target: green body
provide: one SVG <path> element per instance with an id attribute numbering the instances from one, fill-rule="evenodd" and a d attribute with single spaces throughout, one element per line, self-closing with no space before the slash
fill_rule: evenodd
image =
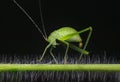
<path id="1" fill-rule="evenodd" d="M 59 29 L 54 31 L 49 35 L 47 40 L 49 43 L 52 42 L 52 45 L 57 45 L 56 40 L 57 39 L 62 41 L 75 42 L 82 42 L 82 40 L 79 34 L 77 34 L 71 37 L 72 38 L 69 38 L 65 37 L 71 34 L 76 33 L 78 32 L 73 28 L 71 27 L 63 27 Z"/>
<path id="2" fill-rule="evenodd" d="M 70 27 L 63 27 L 59 29 L 52 32 L 48 37 L 49 38 L 45 38 L 46 41 L 50 43 L 46 46 L 46 47 L 39 61 L 41 61 L 43 59 L 44 55 L 49 47 L 51 47 L 50 52 L 50 53 L 53 58 L 56 64 L 57 62 L 56 58 L 55 58 L 53 53 L 52 52 L 53 47 L 59 44 L 55 41 L 57 40 L 64 44 L 66 44 L 66 49 L 64 59 L 64 63 L 68 62 L 67 61 L 67 54 L 69 47 L 72 48 L 72 49 L 77 51 L 81 53 L 81 57 L 80 55 L 79 60 L 82 58 L 82 54 L 88 55 L 90 53 L 84 49 L 87 48 L 86 47 L 90 38 L 92 31 L 92 27 L 89 27 L 80 31 L 76 31 L 74 28 Z M 81 47 L 82 41 L 82 40 L 80 36 L 80 34 L 86 32 L 86 31 L 90 31 L 88 35 L 87 39 L 83 48 L 83 49 L 81 49 L 82 45 Z M 71 42 L 78 42 L 79 43 L 79 47 L 76 46 L 70 43 Z"/>
<path id="3" fill-rule="evenodd" d="M 35 26 L 38 30 L 43 36 L 46 41 L 50 43 L 46 46 L 46 47 L 39 61 L 41 61 L 43 58 L 48 48 L 51 47 L 50 52 L 50 53 L 53 58 L 56 64 L 57 62 L 57 61 L 54 56 L 52 52 L 52 48 L 57 45 L 56 40 L 59 40 L 61 43 L 66 44 L 66 49 L 64 59 L 64 63 L 68 62 L 67 61 L 67 54 L 69 47 L 72 48 L 72 49 L 77 51 L 81 53 L 81 57 L 80 55 L 79 60 L 81 59 L 83 53 L 84 54 L 86 55 L 90 53 L 89 52 L 85 50 L 89 41 L 89 40 L 91 36 L 92 31 L 92 27 L 89 27 L 84 29 L 80 31 L 76 31 L 74 28 L 68 27 L 63 27 L 59 29 L 52 32 L 48 37 L 47 39 L 47 37 L 44 26 L 44 22 L 42 18 L 42 13 L 41 16 L 41 20 L 43 25 L 43 29 L 44 33 L 42 31 L 35 22 L 23 8 L 14 0 L 13 1 L 24 13 L 31 21 Z M 84 33 L 84 32 L 88 31 L 89 31 L 89 33 L 86 41 L 84 45 L 83 49 L 80 48 L 82 44 L 82 40 L 80 36 L 80 34 Z M 76 42 L 80 43 L 78 48 L 77 46 L 71 44 L 71 43 L 68 42 Z"/>

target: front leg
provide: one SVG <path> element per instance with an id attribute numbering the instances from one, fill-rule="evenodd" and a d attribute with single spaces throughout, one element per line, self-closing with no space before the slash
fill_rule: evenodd
<path id="1" fill-rule="evenodd" d="M 55 57 L 52 51 L 53 50 L 53 46 L 51 46 L 50 50 L 50 54 L 55 62 L 57 65 L 58 63 L 58 62 Z"/>

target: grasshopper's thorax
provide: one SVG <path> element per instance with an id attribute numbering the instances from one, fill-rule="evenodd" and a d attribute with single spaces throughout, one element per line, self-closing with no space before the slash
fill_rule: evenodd
<path id="1" fill-rule="evenodd" d="M 68 27 L 63 27 L 59 29 L 54 31 L 49 35 L 47 41 L 50 42 L 48 43 L 53 42 L 52 45 L 57 45 L 56 40 L 57 39 L 62 41 L 75 42 L 80 42 L 81 44 L 82 40 L 79 34 L 77 34 L 73 36 L 69 36 L 70 34 L 77 33 L 77 32 L 74 28 Z M 67 37 L 68 36 L 70 37 Z"/>

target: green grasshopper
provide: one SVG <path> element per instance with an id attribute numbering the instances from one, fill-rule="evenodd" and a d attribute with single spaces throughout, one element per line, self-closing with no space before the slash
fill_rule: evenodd
<path id="1" fill-rule="evenodd" d="M 42 13 L 41 13 L 40 17 L 41 15 L 41 19 L 43 28 L 43 33 L 41 30 L 35 22 L 21 6 L 14 0 L 12 1 L 21 9 L 19 10 L 23 10 L 21 11 L 25 13 L 25 14 L 31 21 L 42 35 L 45 40 L 49 43 L 45 48 L 43 53 L 39 60 L 41 62 L 48 48 L 51 47 L 50 49 L 50 53 L 53 58 L 56 64 L 57 63 L 58 63 L 52 52 L 53 48 L 54 47 L 58 45 L 57 41 L 62 42 L 60 43 L 66 44 L 66 49 L 64 57 L 64 63 L 68 62 L 67 61 L 67 55 L 69 47 L 79 52 L 80 53 L 82 54 L 80 55 L 79 60 L 80 60 L 83 54 L 86 55 L 90 54 L 89 53 L 89 52 L 85 50 L 87 46 L 91 36 L 92 32 L 92 28 L 91 26 L 82 30 L 78 31 L 71 27 L 62 27 L 59 29 L 54 31 L 47 37 L 45 30 L 43 18 Z M 84 33 L 84 32 L 88 31 L 89 31 L 89 33 L 87 39 L 83 48 L 82 50 L 81 46 L 82 48 L 82 37 L 81 39 L 80 34 Z M 71 42 L 77 42 L 79 43 L 79 47 L 76 46 L 70 43 Z M 40 8 L 40 12 L 43 12 L 41 10 L 41 6 Z"/>

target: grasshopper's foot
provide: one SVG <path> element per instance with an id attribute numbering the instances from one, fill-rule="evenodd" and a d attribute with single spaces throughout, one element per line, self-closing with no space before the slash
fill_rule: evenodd
<path id="1" fill-rule="evenodd" d="M 58 61 L 56 60 L 54 60 L 56 65 L 57 63 L 58 65 Z"/>
<path id="2" fill-rule="evenodd" d="M 67 62 L 67 58 L 64 58 L 64 64 L 68 63 Z"/>

